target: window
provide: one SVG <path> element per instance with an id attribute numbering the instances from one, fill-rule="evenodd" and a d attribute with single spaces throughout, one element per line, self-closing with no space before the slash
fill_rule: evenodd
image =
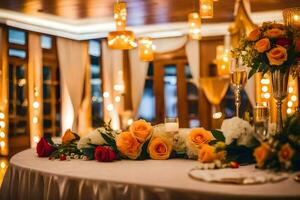
<path id="1" fill-rule="evenodd" d="M 26 32 L 20 30 L 14 29 L 8 29 L 8 46 L 9 50 L 8 55 L 8 62 L 9 94 L 9 134 L 10 138 L 17 136 L 23 136 L 28 134 L 28 89 L 27 76 L 28 78 L 27 69 L 27 56 L 26 52 L 27 48 L 27 36 Z"/>
<path id="2" fill-rule="evenodd" d="M 43 127 L 44 135 L 56 136 L 60 135 L 61 129 L 60 130 L 61 124 L 61 105 L 60 86 L 59 81 L 60 83 L 60 78 L 59 71 L 55 40 L 50 36 L 41 35 L 41 46 L 43 49 Z"/>
<path id="3" fill-rule="evenodd" d="M 103 105 L 102 90 L 101 69 L 101 61 L 100 63 L 101 57 L 101 51 L 100 42 L 96 40 L 93 40 L 89 41 L 89 46 L 90 64 L 91 82 L 92 110 L 92 125 L 96 127 L 97 125 L 98 127 L 100 122 L 101 124 L 103 117 Z"/>
<path id="4" fill-rule="evenodd" d="M 180 51 L 164 54 L 163 54 L 151 63 L 149 64 L 148 73 L 146 79 L 144 93 L 141 102 L 139 112 L 139 117 L 144 119 L 153 123 L 162 123 L 165 116 L 172 117 L 179 117 L 180 127 L 195 127 L 200 125 L 198 106 L 198 89 L 192 81 L 192 76 L 190 68 L 187 63 L 187 59 L 183 50 L 178 50 Z"/>

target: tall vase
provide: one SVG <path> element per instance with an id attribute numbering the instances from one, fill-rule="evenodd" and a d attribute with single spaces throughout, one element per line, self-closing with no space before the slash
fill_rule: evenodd
<path id="1" fill-rule="evenodd" d="M 288 93 L 287 89 L 289 76 L 289 70 L 288 70 L 285 72 L 280 72 L 280 70 L 276 70 L 276 71 L 272 73 L 272 82 L 273 96 L 276 101 L 277 112 L 276 127 L 276 133 L 280 132 L 283 130 L 282 111 L 282 101 L 287 97 Z"/>

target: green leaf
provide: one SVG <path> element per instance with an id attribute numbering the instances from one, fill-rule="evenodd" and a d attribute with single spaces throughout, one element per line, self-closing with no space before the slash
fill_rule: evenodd
<path id="1" fill-rule="evenodd" d="M 87 156 L 89 160 L 93 160 L 94 158 L 94 156 L 95 148 L 85 148 L 81 149 L 83 153 L 83 155 Z"/>
<path id="2" fill-rule="evenodd" d="M 256 73 L 257 69 L 253 68 L 252 68 L 249 73 L 248 78 L 249 79 Z"/>
<path id="3" fill-rule="evenodd" d="M 213 135 L 217 140 L 222 141 L 224 142 L 225 140 L 225 138 L 222 132 L 217 130 L 211 130 L 211 131 Z"/>
<path id="4" fill-rule="evenodd" d="M 116 143 L 114 139 L 105 134 L 101 132 L 100 133 L 101 135 L 105 140 L 111 147 L 116 148 Z"/>

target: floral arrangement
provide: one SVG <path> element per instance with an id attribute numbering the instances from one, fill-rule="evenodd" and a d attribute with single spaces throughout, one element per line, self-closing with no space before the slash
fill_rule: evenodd
<path id="1" fill-rule="evenodd" d="M 202 163 L 204 167 L 209 166 L 210 169 L 215 168 L 232 167 L 237 168 L 240 164 L 253 162 L 252 151 L 253 149 L 246 147 L 243 143 L 240 145 L 238 141 L 246 134 L 244 129 L 235 129 L 238 133 L 230 143 L 225 144 L 225 138 L 222 132 L 215 130 L 209 131 L 203 128 L 186 129 L 180 130 L 178 134 L 174 135 L 170 134 L 165 131 L 165 125 L 161 124 L 154 126 L 144 120 L 138 120 L 133 123 L 128 130 L 124 131 L 113 130 L 109 124 L 105 124 L 101 127 L 96 129 L 89 134 L 81 138 L 75 133 L 68 129 L 63 136 L 61 144 L 56 144 L 49 138 L 43 137 L 39 142 L 36 149 L 39 157 L 48 157 L 52 160 L 56 159 L 65 160 L 77 159 L 90 160 L 96 160 L 102 162 L 110 162 L 121 159 L 141 160 L 148 159 L 165 160 L 171 158 L 176 158 L 197 159 Z M 250 142 L 246 140 L 246 145 Z M 233 122 L 238 119 L 234 119 Z M 245 159 L 240 159 L 242 157 Z"/>
<path id="2" fill-rule="evenodd" d="M 257 72 L 262 72 L 263 74 L 267 72 L 274 72 L 275 70 L 279 70 L 283 73 L 290 69 L 297 60 L 300 60 L 300 38 L 294 30 L 289 26 L 288 26 L 274 22 L 265 22 L 260 26 L 256 28 L 245 38 L 240 41 L 239 47 L 233 50 L 234 57 L 238 58 L 242 58 L 244 64 L 251 68 L 251 70 L 249 73 L 249 78 Z"/>
<path id="3" fill-rule="evenodd" d="M 256 166 L 263 169 L 286 170 L 294 170 L 292 171 L 300 170 L 300 113 L 296 112 L 295 114 L 287 118 L 282 132 L 272 136 L 269 140 L 266 141 L 256 148 L 254 152 L 254 156 L 256 160 Z"/>

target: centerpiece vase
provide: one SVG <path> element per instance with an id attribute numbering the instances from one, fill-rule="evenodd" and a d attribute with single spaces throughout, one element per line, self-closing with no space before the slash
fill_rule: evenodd
<path id="1" fill-rule="evenodd" d="M 287 97 L 288 93 L 287 89 L 288 85 L 289 74 L 289 70 L 285 71 L 287 72 L 282 72 L 279 70 L 274 71 L 276 72 L 271 73 L 272 81 L 273 96 L 276 101 L 277 112 L 276 127 L 276 133 L 278 133 L 282 131 L 283 129 L 282 110 L 282 101 Z"/>

